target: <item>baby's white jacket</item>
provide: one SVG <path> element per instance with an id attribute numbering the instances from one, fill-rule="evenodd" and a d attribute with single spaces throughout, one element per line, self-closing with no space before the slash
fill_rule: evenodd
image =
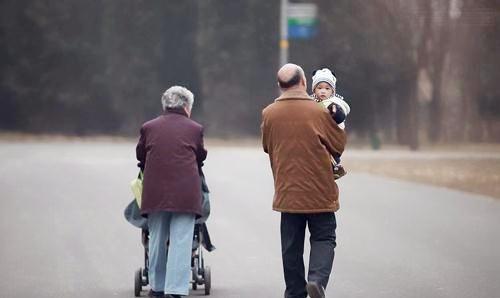
<path id="1" fill-rule="evenodd" d="M 346 116 L 350 113 L 350 107 L 341 95 L 335 94 L 335 95 L 329 98 L 322 101 L 321 102 L 322 105 L 326 108 L 332 104 L 333 103 L 337 104 L 342 110 Z M 345 128 L 345 121 L 343 121 L 343 122 L 339 124 L 339 127 L 343 129 Z"/>

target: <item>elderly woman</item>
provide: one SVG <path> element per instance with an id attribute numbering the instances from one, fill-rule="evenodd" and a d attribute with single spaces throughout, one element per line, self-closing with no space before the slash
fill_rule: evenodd
<path id="1" fill-rule="evenodd" d="M 161 99 L 164 113 L 160 116 L 143 124 L 136 150 L 139 166 L 144 172 L 144 176 L 141 213 L 148 218 L 148 225 L 150 233 L 149 252 L 149 279 L 151 287 L 151 297 L 180 297 L 184 295 L 188 295 L 190 283 L 191 253 L 195 217 L 201 215 L 201 197 L 199 168 L 205 159 L 207 154 L 203 144 L 203 126 L 190 119 L 194 96 L 188 89 L 178 86 L 174 86 L 165 91 Z"/>

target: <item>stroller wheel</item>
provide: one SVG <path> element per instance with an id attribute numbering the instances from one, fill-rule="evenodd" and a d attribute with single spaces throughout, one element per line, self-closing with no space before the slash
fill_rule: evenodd
<path id="1" fill-rule="evenodd" d="M 192 284 L 192 288 L 193 290 L 197 290 L 197 283 L 195 279 Z"/>
<path id="2" fill-rule="evenodd" d="M 139 297 L 142 289 L 142 268 L 138 268 L 140 269 L 136 270 L 134 278 L 134 291 L 135 297 Z"/>
<path id="3" fill-rule="evenodd" d="M 142 282 L 141 284 L 143 287 L 148 285 L 149 284 L 149 280 L 147 268 L 143 269 L 141 269 L 141 275 L 142 277 L 141 282 Z"/>
<path id="4" fill-rule="evenodd" d="M 211 285 L 211 271 L 209 266 L 206 266 L 204 269 L 204 289 L 205 295 L 210 295 Z"/>

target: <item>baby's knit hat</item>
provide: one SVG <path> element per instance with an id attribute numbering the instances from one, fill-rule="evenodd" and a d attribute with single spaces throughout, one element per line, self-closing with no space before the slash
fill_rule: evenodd
<path id="1" fill-rule="evenodd" d="M 331 71 L 327 68 L 323 68 L 323 69 L 316 70 L 313 74 L 312 81 L 312 92 L 319 83 L 324 82 L 328 83 L 333 88 L 335 88 L 337 79 L 336 78 Z"/>

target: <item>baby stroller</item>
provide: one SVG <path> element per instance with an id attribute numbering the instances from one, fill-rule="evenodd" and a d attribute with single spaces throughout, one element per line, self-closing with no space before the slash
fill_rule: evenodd
<path id="1" fill-rule="evenodd" d="M 192 275 L 191 282 L 193 290 L 197 290 L 199 285 L 204 285 L 204 294 L 209 296 L 211 288 L 211 274 L 210 267 L 205 265 L 203 254 L 203 248 L 210 252 L 216 248 L 211 243 L 207 228 L 205 223 L 196 223 L 195 225 L 193 237 L 193 245 L 191 261 L 191 267 Z M 135 272 L 134 281 L 134 293 L 136 297 L 139 297 L 143 287 L 149 284 L 148 276 L 149 264 L 148 252 L 149 236 L 149 231 L 146 229 L 142 229 L 142 243 L 144 247 L 144 268 L 140 268 Z"/>
<path id="2" fill-rule="evenodd" d="M 209 296 L 211 288 L 211 274 L 210 267 L 205 265 L 203 254 L 204 249 L 210 252 L 215 249 L 211 242 L 207 227 L 205 223 L 210 213 L 210 206 L 208 194 L 208 188 L 203 174 L 201 172 L 202 184 L 202 217 L 197 219 L 195 225 L 193 233 L 193 241 L 191 261 L 191 267 L 192 275 L 191 282 L 193 290 L 197 290 L 199 285 L 204 285 L 204 294 Z M 127 221 L 137 227 L 141 228 L 141 234 L 142 244 L 144 248 L 144 267 L 136 270 L 134 277 L 134 291 L 135 297 L 139 297 L 143 287 L 149 284 L 148 272 L 149 270 L 149 257 L 148 253 L 149 243 L 149 231 L 147 225 L 147 219 L 141 216 L 137 202 L 134 199 L 126 208 L 124 214 Z"/>

